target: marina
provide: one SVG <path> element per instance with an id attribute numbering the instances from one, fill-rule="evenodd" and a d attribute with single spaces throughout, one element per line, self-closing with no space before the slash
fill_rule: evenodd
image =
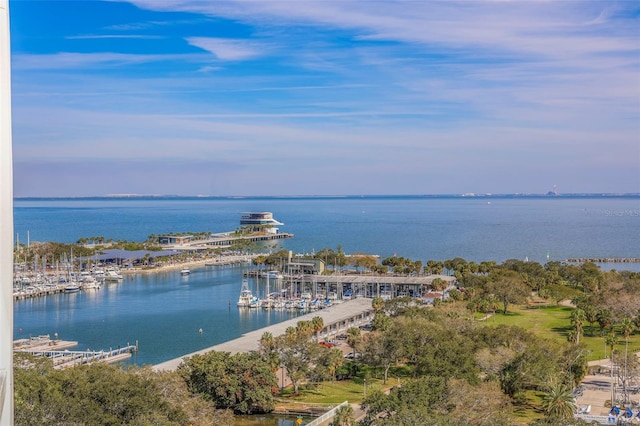
<path id="1" fill-rule="evenodd" d="M 22 236 L 30 232 L 32 241 L 72 242 L 89 235 L 107 235 L 115 240 L 144 241 L 152 234 L 167 235 L 181 231 L 208 229 L 233 229 L 237 227 L 239 212 L 269 210 L 286 223 L 286 230 L 296 237 L 272 241 L 295 253 L 307 253 L 340 246 L 345 253 L 376 253 L 382 258 L 396 255 L 418 260 L 463 258 L 469 261 L 524 259 L 540 262 L 578 258 L 635 258 L 640 249 L 636 236 L 637 216 L 608 216 L 607 211 L 637 209 L 639 198 L 552 198 L 538 199 L 493 197 L 491 205 L 474 198 L 430 197 L 401 197 L 288 198 L 118 199 L 17 199 L 14 205 L 15 229 Z M 24 281 L 17 282 L 14 306 L 14 340 L 53 333 L 78 342 L 78 349 L 108 348 L 115 342 L 140 342 L 139 350 L 124 362 L 154 365 L 235 339 L 247 333 L 307 314 L 305 309 L 237 308 L 244 272 L 256 275 L 246 277 L 253 295 L 266 300 L 271 292 L 287 300 L 331 300 L 334 306 L 343 301 L 368 297 L 425 296 L 423 277 L 401 277 L 408 281 L 404 284 L 391 274 L 380 277 L 344 272 L 333 277 L 309 273 L 302 264 L 298 271 L 272 267 L 253 272 L 248 263 L 253 257 L 200 257 L 195 253 L 193 262 L 144 265 L 132 270 L 121 268 L 122 279 L 92 290 L 64 294 L 63 283 L 53 282 L 48 286 L 37 282 L 42 266 L 32 275 L 17 269 L 15 276 L 24 276 Z M 283 277 L 269 280 L 269 290 L 262 273 L 278 268 Z M 618 263 L 616 267 L 635 270 L 640 263 Z M 126 260 L 132 253 L 114 253 L 111 258 Z M 181 276 L 180 269 L 185 265 L 191 270 L 189 275 Z M 315 315 L 328 309 L 318 309 Z"/>

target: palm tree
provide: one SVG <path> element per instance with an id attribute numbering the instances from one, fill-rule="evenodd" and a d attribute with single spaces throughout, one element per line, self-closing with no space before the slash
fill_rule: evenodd
<path id="1" fill-rule="evenodd" d="M 356 352 L 360 345 L 362 341 L 362 337 L 361 330 L 357 327 L 352 327 L 347 330 L 347 344 L 351 347 L 354 354 L 354 360 L 355 358 Z"/>
<path id="2" fill-rule="evenodd" d="M 582 309 L 577 308 L 572 311 L 570 318 L 572 326 L 574 327 L 576 334 L 576 343 L 579 343 L 582 333 L 583 329 L 583 325 L 586 320 L 585 313 Z"/>
<path id="3" fill-rule="evenodd" d="M 544 395 L 542 401 L 542 407 L 548 419 L 555 420 L 565 420 L 573 418 L 576 407 L 573 394 L 567 385 L 560 383 L 551 386 Z"/>
<path id="4" fill-rule="evenodd" d="M 314 331 L 314 328 L 311 321 L 298 321 L 296 327 L 296 331 L 302 335 L 308 336 L 310 338 Z"/>
<path id="5" fill-rule="evenodd" d="M 621 322 L 620 324 L 622 333 L 624 337 L 626 342 L 628 342 L 629 336 L 633 333 L 634 329 L 634 325 L 633 321 L 629 318 L 624 318 Z"/>
<path id="6" fill-rule="evenodd" d="M 319 336 L 319 332 L 323 330 L 324 326 L 323 318 L 319 316 L 316 316 L 312 318 L 311 323 L 313 330 L 316 334 L 316 340 L 318 340 Z"/>
<path id="7" fill-rule="evenodd" d="M 596 316 L 598 324 L 599 324 L 601 336 L 604 336 L 605 329 L 606 327 L 610 327 L 612 323 L 612 315 L 610 310 L 608 309 L 601 309 L 597 312 Z"/>
<path id="8" fill-rule="evenodd" d="M 444 280 L 440 278 L 436 278 L 431 282 L 432 288 L 436 291 L 441 291 L 445 289 L 448 285 L 448 283 Z"/>
<path id="9" fill-rule="evenodd" d="M 376 297 L 372 300 L 372 308 L 373 308 L 375 312 L 377 312 L 381 311 L 384 307 L 384 301 L 380 296 Z"/>
<path id="10" fill-rule="evenodd" d="M 356 424 L 354 415 L 354 411 L 351 405 L 347 404 L 340 407 L 336 410 L 331 426 L 355 426 Z"/>
<path id="11" fill-rule="evenodd" d="M 617 337 L 615 333 L 611 332 L 605 338 L 605 358 L 606 356 L 606 346 L 609 346 L 611 349 L 611 354 L 613 354 L 613 350 L 616 343 L 617 345 Z"/>

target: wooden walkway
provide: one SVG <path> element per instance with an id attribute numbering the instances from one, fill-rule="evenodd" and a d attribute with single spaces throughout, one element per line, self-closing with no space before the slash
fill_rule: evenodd
<path id="1" fill-rule="evenodd" d="M 359 298 L 333 305 L 327 308 L 311 312 L 305 315 L 296 317 L 264 328 L 247 333 L 236 339 L 229 341 L 174 359 L 158 364 L 153 367 L 155 371 L 168 370 L 176 370 L 182 361 L 184 357 L 190 357 L 197 354 L 204 354 L 211 351 L 221 351 L 235 353 L 255 351 L 259 349 L 259 340 L 265 332 L 269 332 L 276 336 L 284 334 L 286 329 L 291 326 L 295 327 L 299 321 L 310 320 L 316 316 L 322 317 L 325 327 L 319 335 L 327 336 L 345 331 L 351 327 L 360 325 L 368 322 L 373 318 L 372 299 L 368 298 Z"/>

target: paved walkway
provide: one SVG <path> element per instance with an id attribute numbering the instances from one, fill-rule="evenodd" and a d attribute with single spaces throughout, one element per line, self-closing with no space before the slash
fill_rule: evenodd
<path id="1" fill-rule="evenodd" d="M 372 298 L 358 298 L 331 306 L 327 308 L 311 312 L 305 315 L 293 318 L 280 323 L 247 333 L 236 339 L 229 341 L 171 360 L 156 365 L 152 368 L 157 371 L 166 370 L 175 371 L 185 357 L 190 357 L 196 354 L 204 354 L 213 350 L 234 353 L 256 351 L 259 347 L 259 340 L 265 332 L 269 332 L 276 336 L 284 334 L 286 329 L 291 326 L 295 327 L 299 321 L 310 320 L 316 316 L 322 317 L 325 327 L 326 333 L 334 334 L 369 321 L 373 317 Z"/>
<path id="2" fill-rule="evenodd" d="M 580 409 L 591 406 L 589 414 L 599 416 L 607 416 L 612 407 L 605 407 L 605 402 L 611 399 L 611 382 L 617 380 L 608 374 L 595 374 L 585 376 L 581 382 L 583 389 L 582 395 L 576 398 L 576 406 Z M 601 366 L 606 372 L 610 367 L 612 362 L 608 359 L 601 359 L 588 362 L 588 368 L 593 369 Z M 637 403 L 640 401 L 634 399 L 633 401 Z M 640 356 L 640 353 L 635 353 L 636 356 Z"/>
<path id="3" fill-rule="evenodd" d="M 609 413 L 610 407 L 604 407 L 605 401 L 611 399 L 611 377 L 604 375 L 586 375 L 581 383 L 583 390 L 582 396 L 576 397 L 576 404 L 579 409 L 591 406 L 589 414 L 605 416 Z"/>

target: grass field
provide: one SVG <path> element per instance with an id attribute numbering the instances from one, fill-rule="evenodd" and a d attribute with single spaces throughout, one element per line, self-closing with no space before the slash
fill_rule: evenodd
<path id="1" fill-rule="evenodd" d="M 496 325 L 501 324 L 518 326 L 531 331 L 537 335 L 547 338 L 565 341 L 571 328 L 570 316 L 573 308 L 565 306 L 552 305 L 532 307 L 511 305 L 506 315 L 500 312 L 486 320 L 488 325 Z M 600 331 L 597 323 L 593 325 L 593 331 L 589 323 L 584 325 L 581 340 L 586 346 L 589 351 L 588 361 L 596 360 L 605 358 L 605 339 L 599 335 Z M 640 337 L 637 332 L 629 338 L 629 352 L 640 352 Z M 618 339 L 616 349 L 624 349 L 624 338 L 617 329 Z M 612 348 L 606 348 L 608 357 Z"/>

